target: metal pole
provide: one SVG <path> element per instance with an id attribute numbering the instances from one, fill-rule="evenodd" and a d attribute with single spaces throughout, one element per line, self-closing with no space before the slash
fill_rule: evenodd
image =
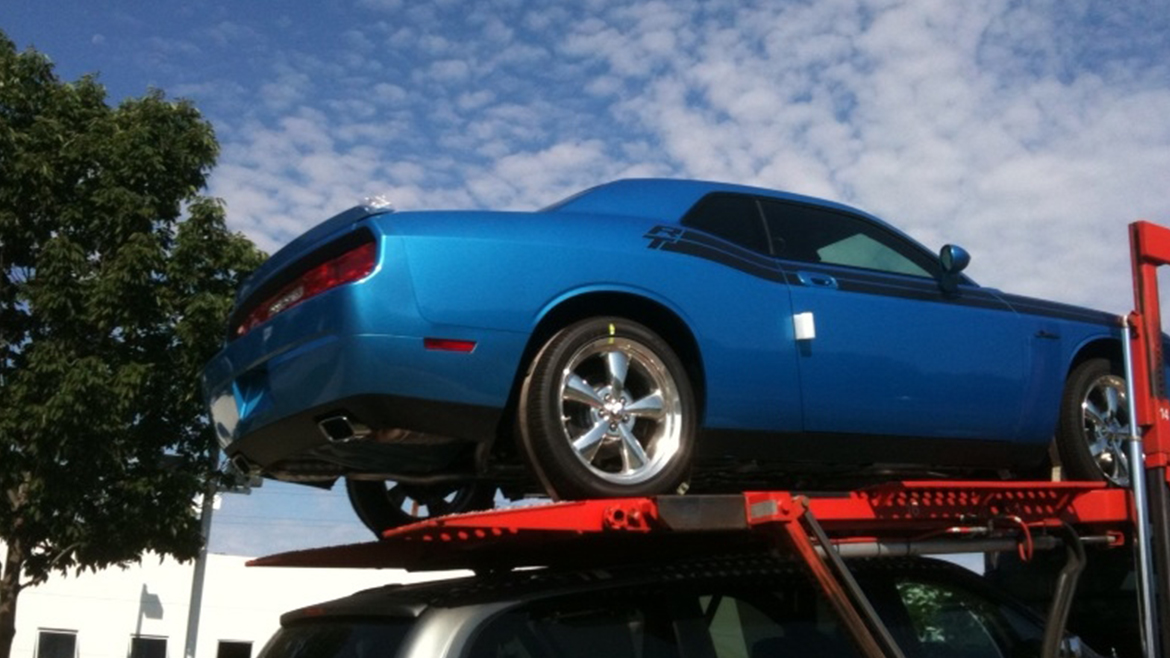
<path id="1" fill-rule="evenodd" d="M 1130 478 L 1135 514 L 1135 542 L 1137 546 L 1137 572 L 1138 576 L 1141 626 L 1143 647 L 1147 655 L 1154 655 L 1157 646 L 1154 623 L 1155 608 L 1154 572 L 1146 473 L 1141 431 L 1138 422 L 1129 318 L 1122 317 L 1123 335 L 1122 346 L 1125 363 L 1127 404 L 1130 421 L 1130 434 L 1127 442 Z"/>
<path id="2" fill-rule="evenodd" d="M 1041 654 L 1042 658 L 1057 658 L 1065 644 L 1065 632 L 1078 581 L 1086 565 L 1086 556 L 1083 544 L 1074 530 L 1065 523 L 1058 527 L 1066 548 L 1066 562 L 1057 578 L 1045 626 L 1045 634 Z"/>
<path id="3" fill-rule="evenodd" d="M 211 456 L 213 471 L 203 495 L 201 507 L 201 536 L 203 540 L 193 571 L 184 656 L 188 658 L 194 658 L 197 644 L 208 550 L 214 504 L 217 487 L 214 478 L 214 469 L 218 467 L 219 455 L 218 449 L 213 449 Z"/>

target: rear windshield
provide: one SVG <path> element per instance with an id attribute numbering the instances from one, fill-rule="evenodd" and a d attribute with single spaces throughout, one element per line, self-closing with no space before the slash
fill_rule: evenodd
<path id="1" fill-rule="evenodd" d="M 306 623 L 280 629 L 261 651 L 258 658 L 389 658 L 394 656 L 413 623 L 413 619 L 389 619 L 374 621 L 344 621 L 334 619 L 318 622 Z"/>

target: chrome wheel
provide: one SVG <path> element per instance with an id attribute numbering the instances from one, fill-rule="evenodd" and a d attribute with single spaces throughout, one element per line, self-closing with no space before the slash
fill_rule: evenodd
<path id="1" fill-rule="evenodd" d="M 649 347 L 630 339 L 600 338 L 585 345 L 573 354 L 563 372 L 560 388 L 560 415 L 563 434 L 577 458 L 597 477 L 616 484 L 636 484 L 652 478 L 662 471 L 680 451 L 683 413 L 678 386 L 665 364 Z"/>
<path id="2" fill-rule="evenodd" d="M 1115 485 L 1128 486 L 1131 472 L 1126 446 L 1130 431 L 1130 423 L 1125 380 L 1117 375 L 1107 374 L 1092 380 L 1085 392 L 1080 406 L 1084 438 L 1087 443 L 1089 455 L 1104 478 Z"/>
<path id="3" fill-rule="evenodd" d="M 518 437 L 533 474 L 553 499 L 570 499 L 645 496 L 684 491 L 689 474 L 697 424 L 695 396 L 687 368 L 669 343 L 644 325 L 614 315 L 583 319 L 558 331 L 543 344 L 533 361 L 521 387 L 518 409 Z"/>

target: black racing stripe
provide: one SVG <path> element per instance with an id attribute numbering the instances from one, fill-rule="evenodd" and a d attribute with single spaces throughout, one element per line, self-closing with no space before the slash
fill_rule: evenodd
<path id="1" fill-rule="evenodd" d="M 774 270 L 779 270 L 775 259 L 758 253 L 735 244 L 698 231 L 685 230 L 680 237 L 680 241 L 700 245 L 728 253 L 737 259 L 752 263 L 763 268 Z"/>
<path id="2" fill-rule="evenodd" d="M 1110 326 L 1119 326 L 1118 316 L 1104 312 L 1066 304 L 1016 295 L 1004 294 L 1003 299 L 1013 308 L 1023 314 L 1033 315 Z"/>
<path id="3" fill-rule="evenodd" d="M 935 284 L 931 289 L 909 288 L 892 285 L 884 285 L 869 283 L 862 283 L 838 280 L 838 288 L 842 291 L 884 296 L 919 301 L 951 304 L 955 305 L 1006 311 L 1011 310 L 1008 306 L 998 299 L 966 290 L 954 295 L 944 295 Z"/>
<path id="4" fill-rule="evenodd" d="M 731 243 L 700 232 L 669 226 L 657 226 L 650 230 L 644 237 L 650 240 L 649 248 L 702 258 L 769 281 L 784 282 L 784 273 L 775 260 Z"/>
<path id="5" fill-rule="evenodd" d="M 835 280 L 839 291 L 899 298 L 918 301 L 942 303 L 1004 311 L 1010 310 L 1008 306 L 993 294 L 977 289 L 964 288 L 959 295 L 944 295 L 935 279 L 894 279 L 887 275 L 857 271 L 844 272 L 837 269 L 828 269 L 821 267 L 802 267 L 799 271 L 830 276 Z M 786 280 L 792 286 L 805 286 L 797 272 L 788 272 Z"/>
<path id="6" fill-rule="evenodd" d="M 787 270 L 776 260 L 705 233 L 669 225 L 659 225 L 648 231 L 644 237 L 650 240 L 649 248 L 696 257 L 723 265 L 757 277 L 794 286 L 804 286 L 795 270 L 826 275 L 834 278 L 840 291 L 900 298 L 918 301 L 951 304 L 993 310 L 1016 311 L 1022 314 L 1111 326 L 1118 324 L 1116 316 L 1103 312 L 1065 304 L 1015 295 L 996 294 L 975 288 L 963 288 L 958 295 L 944 295 L 934 279 L 917 279 L 893 280 L 885 274 L 860 271 L 847 272 L 806 263 L 790 262 Z"/>
<path id="7" fill-rule="evenodd" d="M 703 244 L 681 241 L 674 243 L 667 243 L 660 246 L 660 250 L 697 257 L 730 267 L 747 274 L 775 282 L 784 282 L 784 273 L 777 268 L 759 265 Z"/>

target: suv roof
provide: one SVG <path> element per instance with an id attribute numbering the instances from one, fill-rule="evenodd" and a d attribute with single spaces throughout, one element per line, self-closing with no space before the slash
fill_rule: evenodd
<path id="1" fill-rule="evenodd" d="M 603 655 L 607 658 L 710 658 L 788 655 L 790 649 L 835 656 L 861 655 L 848 639 L 847 626 L 798 562 L 763 552 L 589 568 L 556 567 L 480 574 L 474 577 L 372 588 L 341 599 L 287 613 L 281 620 L 282 628 L 259 658 L 361 658 L 373 650 L 387 658 L 580 658 Z M 947 655 L 984 656 L 1039 656 L 1045 628 L 1039 616 L 1003 596 L 971 572 L 954 564 L 925 558 L 883 558 L 851 561 L 852 572 L 905 656 Z"/>
<path id="2" fill-rule="evenodd" d="M 594 593 L 617 588 L 668 586 L 701 587 L 713 584 L 726 585 L 772 579 L 797 579 L 808 582 L 808 574 L 801 563 L 763 552 L 752 552 L 659 562 L 641 562 L 601 567 L 575 568 L 559 567 L 485 573 L 469 576 L 407 584 L 391 584 L 363 590 L 342 598 L 288 612 L 280 618 L 283 624 L 327 617 L 377 616 L 417 616 L 428 607 L 454 607 L 504 601 L 520 601 L 538 598 Z M 876 558 L 850 560 L 851 571 L 862 579 L 872 574 L 913 572 L 980 583 L 978 587 L 990 588 L 970 571 L 953 563 L 929 558 Z"/>

